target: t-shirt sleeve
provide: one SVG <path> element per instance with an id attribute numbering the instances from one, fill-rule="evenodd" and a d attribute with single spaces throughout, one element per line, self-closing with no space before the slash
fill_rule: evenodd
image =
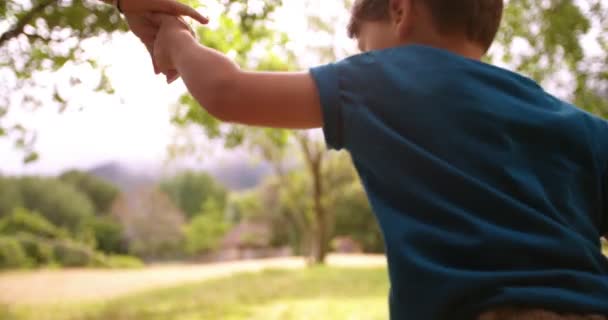
<path id="1" fill-rule="evenodd" d="M 320 98 L 323 118 L 323 129 L 326 141 L 329 147 L 336 150 L 345 149 L 349 149 L 349 128 L 352 128 L 347 123 L 354 104 L 362 100 L 368 78 L 375 66 L 375 57 L 368 53 L 353 56 L 335 63 L 329 64 L 310 69 L 310 72 L 317 86 Z"/>
<path id="2" fill-rule="evenodd" d="M 603 182 L 603 201 L 602 212 L 600 212 L 599 226 L 600 236 L 605 237 L 608 241 L 608 172 L 602 176 Z"/>
<path id="3" fill-rule="evenodd" d="M 340 97 L 340 88 L 338 74 L 339 65 L 333 63 L 310 69 L 310 73 L 316 83 L 320 99 L 323 118 L 323 130 L 326 142 L 329 147 L 338 150 L 344 148 L 344 126 L 342 110 L 342 105 Z"/>

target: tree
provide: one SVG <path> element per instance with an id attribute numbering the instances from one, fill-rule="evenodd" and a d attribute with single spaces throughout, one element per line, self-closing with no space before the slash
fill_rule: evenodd
<path id="1" fill-rule="evenodd" d="M 21 196 L 17 179 L 6 177 L 0 176 L 0 218 L 7 215 L 11 213 L 14 208 L 21 207 L 23 206 L 23 200 Z"/>
<path id="2" fill-rule="evenodd" d="M 573 102 L 580 107 L 604 117 L 608 116 L 608 4 L 601 0 L 554 0 L 544 1 L 522 0 L 510 0 L 506 6 L 503 24 L 497 38 L 498 46 L 493 52 L 493 56 L 518 71 L 530 76 L 534 79 L 549 87 L 562 98 Z M 595 53 L 590 52 L 590 47 L 595 47 Z"/>
<path id="3" fill-rule="evenodd" d="M 30 1 L 4 0 L 0 2 L 0 21 L 4 22 L 0 28 L 0 73 L 3 79 L 0 83 L 0 137 L 7 137 L 12 140 L 17 148 L 23 150 L 25 162 L 37 160 L 37 156 L 34 150 L 36 134 L 18 122 L 9 121 L 6 115 L 18 106 L 27 110 L 32 110 L 41 106 L 44 101 L 51 101 L 61 111 L 68 106 L 70 97 L 65 88 L 77 88 L 107 93 L 113 92 L 103 67 L 99 66 L 90 55 L 83 51 L 82 43 L 91 38 L 105 37 L 117 30 L 126 30 L 126 25 L 120 18 L 115 9 L 97 0 L 34 0 Z M 86 85 L 81 81 L 78 73 L 69 74 L 64 81 L 58 81 L 51 84 L 41 82 L 38 76 L 44 72 L 65 72 L 64 65 L 88 66 L 90 70 L 99 72 L 99 83 L 92 87 Z"/>
<path id="4" fill-rule="evenodd" d="M 126 254 L 128 251 L 127 242 L 122 225 L 114 218 L 110 216 L 103 216 L 101 217 L 95 217 L 88 222 L 86 226 L 91 230 L 95 239 L 96 249 L 105 253 L 122 254 Z"/>
<path id="5" fill-rule="evenodd" d="M 182 232 L 185 221 L 184 214 L 173 204 L 168 196 L 156 188 L 143 188 L 133 192 L 121 195 L 113 206 L 112 213 L 120 222 L 124 229 L 125 236 L 129 244 L 129 252 L 145 259 L 159 259 L 174 258 L 180 256 L 182 252 L 183 232 Z"/>
<path id="6" fill-rule="evenodd" d="M 110 183 L 102 179 L 85 172 L 74 170 L 70 170 L 60 175 L 59 179 L 64 182 L 69 184 L 87 196 L 94 206 L 95 213 L 99 215 L 108 213 L 111 208 L 112 204 L 119 194 L 120 192 L 118 188 Z"/>
<path id="7" fill-rule="evenodd" d="M 41 214 L 21 208 L 15 208 L 11 214 L 0 219 L 0 239 L 10 240 L 8 250 L 15 250 L 15 242 L 21 248 L 27 259 L 27 264 L 23 264 L 23 259 L 19 256 L 19 252 L 13 252 L 16 256 L 8 255 L 0 258 L 0 265 L 9 263 L 9 267 L 17 267 L 53 265 L 72 266 L 105 266 L 122 265 L 130 258 L 126 257 L 106 256 L 95 250 L 94 244 L 84 243 L 74 238 L 65 230 L 54 225 Z M 7 250 L 0 245 L 0 251 Z"/>
<path id="8" fill-rule="evenodd" d="M 90 218 L 94 217 L 94 209 L 93 205 L 86 195 L 82 194 L 72 186 L 54 178 L 30 177 L 25 177 L 15 180 L 19 187 L 23 207 L 29 210 L 38 212 L 53 224 L 70 230 L 73 234 L 77 234 L 83 231 L 83 226 Z"/>
<path id="9" fill-rule="evenodd" d="M 226 220 L 223 213 L 223 209 L 216 203 L 214 199 L 209 198 L 202 207 L 201 213 L 195 215 L 189 224 L 185 227 L 186 245 L 186 249 L 189 254 L 195 255 L 217 249 L 223 237 L 229 229 L 230 225 Z"/>
<path id="10" fill-rule="evenodd" d="M 311 183 L 314 190 L 312 194 L 315 223 L 310 231 L 314 233 L 314 245 L 310 247 L 310 254 L 314 263 L 323 263 L 329 247 L 329 229 L 327 223 L 329 214 L 320 199 L 324 191 L 320 174 L 326 152 L 323 144 L 310 133 L 284 130 L 250 128 L 239 125 L 223 125 L 203 110 L 190 95 L 184 95 L 175 112 L 174 123 L 183 127 L 187 127 L 193 124 L 201 125 L 207 137 L 213 139 L 222 139 L 226 148 L 233 148 L 241 145 L 245 145 L 261 154 L 264 159 L 276 163 L 275 168 L 281 171 L 278 167 L 290 143 L 296 143 L 303 156 L 308 173 L 312 176 Z M 199 33 L 204 45 L 235 56 L 235 60 L 244 68 L 275 71 L 286 71 L 295 69 L 296 65 L 294 56 L 291 52 L 279 49 L 276 43 L 285 44 L 286 40 L 284 35 L 271 31 L 262 23 L 273 10 L 278 2 L 267 3 L 261 13 L 252 17 L 249 23 L 238 23 L 226 16 L 221 17 L 219 28 L 215 30 L 199 29 Z M 265 56 L 254 58 L 250 54 L 254 44 L 266 47 L 267 52 Z M 182 150 L 192 151 L 194 145 L 190 142 L 185 146 L 177 146 L 173 150 L 178 154 Z M 249 5 L 246 1 L 240 8 L 240 22 L 244 13 L 249 11 Z M 229 5 L 225 13 L 231 12 Z M 236 4 L 240 1 L 231 1 L 231 4 Z M 277 172 L 280 176 L 285 172 Z M 257 61 L 256 65 L 250 62 Z"/>
<path id="11" fill-rule="evenodd" d="M 377 221 L 371 208 L 365 192 L 359 180 L 357 179 L 342 189 L 340 195 L 336 200 L 333 210 L 335 211 L 335 221 L 334 236 L 348 236 L 362 245 L 362 249 L 366 252 L 376 252 L 374 253 L 384 252 L 384 248 L 383 239 Z"/>
<path id="12" fill-rule="evenodd" d="M 324 156 L 323 165 L 319 173 L 312 175 L 310 168 L 305 165 L 290 170 L 281 175 L 277 174 L 268 178 L 257 190 L 258 203 L 246 206 L 257 212 L 257 219 L 262 219 L 273 226 L 273 242 L 280 244 L 289 243 L 296 253 L 308 255 L 310 263 L 318 263 L 320 249 L 327 253 L 331 239 L 337 235 L 357 235 L 356 239 L 364 239 L 374 238 L 379 234 L 379 230 L 369 207 L 361 185 L 349 157 L 345 152 L 335 153 L 323 152 Z M 316 178 L 321 186 L 321 192 L 315 195 L 319 187 L 313 182 Z M 359 230 L 354 230 L 354 226 L 360 226 L 366 223 L 370 224 Z M 318 215 L 318 206 L 322 208 L 322 215 Z M 346 192 L 352 189 L 361 193 L 351 192 Z M 352 223 L 352 221 L 362 222 L 360 224 Z M 370 231 L 373 236 L 367 236 Z M 348 211 L 354 208 L 359 210 Z"/>
<path id="13" fill-rule="evenodd" d="M 168 195 L 174 203 L 185 213 L 188 218 L 192 218 L 197 214 L 201 213 L 201 207 L 212 200 L 221 212 L 225 206 L 227 193 L 224 187 L 219 184 L 213 177 L 206 173 L 199 173 L 191 171 L 185 171 L 169 179 L 162 181 L 159 188 Z"/>
<path id="14" fill-rule="evenodd" d="M 21 233 L 26 233 L 47 239 L 59 239 L 68 237 L 67 233 L 63 230 L 54 225 L 40 214 L 35 212 L 31 212 L 22 208 L 15 208 L 12 213 L 1 219 L 0 220 L 0 234 L 5 235 L 17 235 Z"/>

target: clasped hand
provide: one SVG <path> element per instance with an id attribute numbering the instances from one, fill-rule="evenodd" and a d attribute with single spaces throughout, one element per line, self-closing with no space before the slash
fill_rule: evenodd
<path id="1" fill-rule="evenodd" d="M 174 0 L 120 0 L 120 5 L 130 29 L 142 42 L 145 46 L 150 54 L 156 75 L 162 73 L 166 76 L 168 84 L 179 78 L 179 74 L 173 64 L 170 53 L 171 48 L 169 44 L 172 37 L 181 33 L 187 33 L 194 37 L 195 33 L 190 27 L 180 16 L 188 16 L 205 25 L 209 21 L 194 9 L 178 2 Z"/>

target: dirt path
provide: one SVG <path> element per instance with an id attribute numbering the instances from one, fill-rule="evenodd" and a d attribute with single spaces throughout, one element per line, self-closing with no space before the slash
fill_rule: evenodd
<path id="1" fill-rule="evenodd" d="M 96 270 L 84 269 L 62 270 L 48 270 L 4 273 L 0 274 L 0 303 L 11 304 L 28 304 L 102 300 L 126 294 L 153 288 L 168 287 L 183 283 L 230 275 L 239 272 L 251 272 L 271 268 L 293 269 L 305 267 L 304 260 L 299 258 L 281 258 L 277 259 L 254 260 L 202 265 L 167 265 L 151 266 L 137 270 Z M 384 256 L 342 255 L 333 255 L 328 258 L 328 264 L 333 266 L 348 267 L 373 267 L 386 265 Z"/>

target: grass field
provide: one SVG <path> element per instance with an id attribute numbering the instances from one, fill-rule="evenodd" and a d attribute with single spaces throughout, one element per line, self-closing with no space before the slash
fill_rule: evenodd
<path id="1" fill-rule="evenodd" d="M 388 315 L 387 302 L 388 282 L 385 268 L 368 268 L 362 269 L 327 267 L 318 267 L 302 270 L 268 270 L 257 273 L 238 274 L 227 278 L 217 279 L 166 289 L 149 291 L 101 303 L 57 305 L 17 306 L 0 306 L 0 319 L 7 320 L 147 320 L 153 319 L 174 320 L 216 319 L 229 320 L 271 320 L 338 319 L 342 320 L 387 319 Z"/>

